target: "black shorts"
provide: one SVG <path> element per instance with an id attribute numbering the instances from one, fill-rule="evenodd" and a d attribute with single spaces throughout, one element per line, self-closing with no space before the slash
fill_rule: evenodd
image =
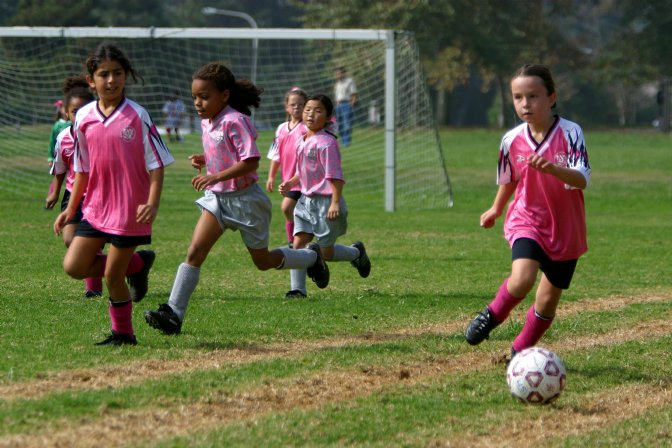
<path id="1" fill-rule="evenodd" d="M 540 263 L 540 269 L 546 276 L 552 285 L 561 289 L 568 289 L 570 285 L 577 263 L 578 259 L 558 261 L 551 260 L 540 245 L 535 240 L 528 238 L 520 238 L 514 241 L 512 249 L 512 260 L 521 259 L 532 259 Z"/>
<path id="2" fill-rule="evenodd" d="M 295 200 L 293 201 L 298 201 L 302 194 L 301 191 L 291 191 L 287 193 L 282 196 Z"/>
<path id="3" fill-rule="evenodd" d="M 129 236 L 115 235 L 100 231 L 91 226 L 87 220 L 83 219 L 79 224 L 76 230 L 75 236 L 94 238 L 105 238 L 107 242 L 118 248 L 136 247 L 140 245 L 151 244 L 151 235 L 135 236 Z"/>
<path id="4" fill-rule="evenodd" d="M 67 222 L 66 225 L 75 224 L 79 224 L 83 217 L 82 208 L 82 204 L 84 199 L 83 197 L 78 206 L 74 217 Z M 71 195 L 71 191 L 66 189 L 63 196 L 61 203 L 61 212 L 64 212 L 67 208 Z"/>

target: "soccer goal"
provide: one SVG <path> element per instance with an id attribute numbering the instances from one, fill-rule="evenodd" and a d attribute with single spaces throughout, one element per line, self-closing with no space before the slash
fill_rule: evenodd
<path id="1" fill-rule="evenodd" d="M 337 67 L 344 67 L 357 84 L 358 101 L 355 111 L 352 145 L 341 148 L 346 185 L 345 194 L 350 202 L 384 206 L 385 210 L 452 207 L 452 191 L 425 81 L 420 68 L 418 50 L 413 36 L 409 33 L 387 30 L 203 28 L 110 28 L 0 27 L 0 131 L 0 190 L 10 190 L 21 196 L 42 200 L 49 182 L 47 162 L 50 129 L 55 115 L 54 102 L 62 97 L 60 87 L 65 76 L 83 73 L 83 62 L 90 51 L 103 41 L 115 42 L 126 53 L 145 82 L 128 85 L 128 95 L 149 110 L 158 128 L 162 129 L 162 106 L 176 91 L 186 104 L 189 112 L 182 130 L 193 133 L 200 133 L 200 125 L 191 105 L 191 75 L 202 63 L 221 61 L 231 68 L 238 79 L 248 78 L 264 89 L 261 108 L 254 112 L 254 122 L 260 132 L 258 143 L 263 157 L 259 179 L 265 180 L 268 164 L 265 156 L 276 126 L 284 120 L 283 99 L 285 92 L 296 85 L 310 93 L 324 93 L 333 98 L 334 72 Z M 186 187 L 167 172 L 163 191 Z"/>

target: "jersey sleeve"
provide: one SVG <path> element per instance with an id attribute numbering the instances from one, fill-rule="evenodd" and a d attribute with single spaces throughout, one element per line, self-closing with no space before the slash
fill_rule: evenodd
<path id="1" fill-rule="evenodd" d="M 50 170 L 50 173 L 52 176 L 66 173 L 68 168 L 64 159 L 63 156 L 62 142 L 67 133 L 71 131 L 71 127 L 69 127 L 59 133 L 56 139 L 54 149 L 54 156 L 53 163 Z"/>
<path id="2" fill-rule="evenodd" d="M 511 155 L 510 152 L 513 136 L 508 132 L 503 138 L 500 145 L 499 156 L 497 168 L 497 185 L 506 185 L 516 180 L 516 175 L 513 170 L 513 166 L 510 159 Z"/>
<path id="3" fill-rule="evenodd" d="M 143 137 L 145 160 L 145 164 L 148 171 L 167 166 L 173 163 L 174 159 L 163 142 L 157 129 L 147 111 L 143 109 L 141 114 L 141 118 L 143 123 Z"/>
<path id="4" fill-rule="evenodd" d="M 592 171 L 589 163 L 587 151 L 583 132 L 580 126 L 575 125 L 565 131 L 565 136 L 567 140 L 568 148 L 568 167 L 577 170 L 582 173 L 588 185 Z"/>
<path id="5" fill-rule="evenodd" d="M 324 160 L 325 178 L 329 180 L 338 180 L 345 181 L 342 170 L 340 152 L 338 144 L 335 138 L 326 139 L 327 143 L 324 150 Z"/>
<path id="6" fill-rule="evenodd" d="M 74 125 L 74 144 L 73 167 L 74 172 L 89 172 L 90 165 L 89 160 L 89 154 L 86 139 L 81 128 L 81 122 L 85 115 L 81 113 L 83 109 L 80 109 L 75 119 Z"/>
<path id="7" fill-rule="evenodd" d="M 255 158 L 260 158 L 260 154 L 255 141 L 255 132 L 250 128 L 251 123 L 246 117 L 244 118 L 232 120 L 228 122 L 228 129 L 226 134 L 238 155 L 240 161 Z"/>
<path id="8" fill-rule="evenodd" d="M 267 156 L 268 159 L 276 162 L 280 162 L 279 146 L 279 142 L 281 135 L 281 131 L 283 124 L 280 124 L 276 130 L 274 138 L 272 143 L 269 149 Z"/>

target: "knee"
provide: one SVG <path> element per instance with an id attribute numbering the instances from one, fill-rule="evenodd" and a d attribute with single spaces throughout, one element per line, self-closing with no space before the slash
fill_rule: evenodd
<path id="1" fill-rule="evenodd" d="M 536 275 L 524 274 L 526 275 L 512 275 L 509 279 L 507 286 L 508 289 L 511 294 L 516 297 L 525 297 L 532 289 L 536 281 Z"/>
<path id="2" fill-rule="evenodd" d="M 270 260 L 253 259 L 253 262 L 256 268 L 261 271 L 265 271 L 273 268 L 277 266 L 273 266 Z"/>
<path id="3" fill-rule="evenodd" d="M 187 254 L 186 263 L 192 266 L 196 267 L 200 267 L 205 260 L 209 252 L 204 248 L 203 248 L 196 244 L 192 244 L 189 248 Z"/>
<path id="4" fill-rule="evenodd" d="M 69 276 L 75 279 L 84 279 L 86 276 L 84 271 L 80 265 L 66 258 L 63 262 L 63 268 L 65 273 Z"/>

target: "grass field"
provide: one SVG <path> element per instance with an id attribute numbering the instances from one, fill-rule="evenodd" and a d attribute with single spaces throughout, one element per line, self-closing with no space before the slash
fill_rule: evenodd
<path id="1" fill-rule="evenodd" d="M 528 446 L 534 443 L 557 447 L 672 446 L 672 138 L 649 132 L 586 132 L 593 181 L 585 193 L 590 251 L 581 259 L 571 288 L 564 294 L 555 323 L 541 342 L 561 355 L 568 371 L 568 388 L 555 404 L 545 407 L 522 406 L 507 394 L 504 366 L 493 361 L 507 352 L 521 326 L 531 297 L 480 347 L 467 346 L 462 335 L 466 322 L 487 303 L 510 269 L 510 254 L 499 225 L 487 232 L 478 226 L 479 216 L 492 202 L 499 131 L 451 130 L 441 132 L 456 204 L 452 209 L 384 211 L 351 201 L 349 231 L 341 242 L 365 241 L 373 263 L 372 275 L 364 281 L 348 263 L 331 263 L 331 284 L 323 291 L 309 285 L 308 300 L 284 300 L 289 284 L 287 271 L 256 272 L 237 233 L 226 233 L 205 262 L 181 335 L 166 337 L 146 325 L 141 313 L 167 301 L 176 268 L 183 259 L 198 212 L 192 201 L 200 195 L 189 188 L 188 154 L 199 150 L 195 137 L 171 148 L 179 161 L 166 172 L 167 184 L 151 247 L 157 252 L 148 296 L 133 309 L 137 347 L 103 348 L 92 345 L 108 333 L 107 299 L 83 299 L 83 283 L 68 278 L 62 271 L 63 244 L 50 230 L 56 213 L 42 210 L 43 196 L 30 201 L 0 190 L 0 446 L 156 446 L 160 447 L 279 446 Z M 284 231 L 277 195 L 273 195 L 272 247 L 282 244 Z M 266 148 L 271 135 L 264 133 L 258 146 Z M 268 169 L 265 160 L 259 175 L 264 180 Z M 348 174 L 348 155 L 344 154 L 344 169 Z"/>

